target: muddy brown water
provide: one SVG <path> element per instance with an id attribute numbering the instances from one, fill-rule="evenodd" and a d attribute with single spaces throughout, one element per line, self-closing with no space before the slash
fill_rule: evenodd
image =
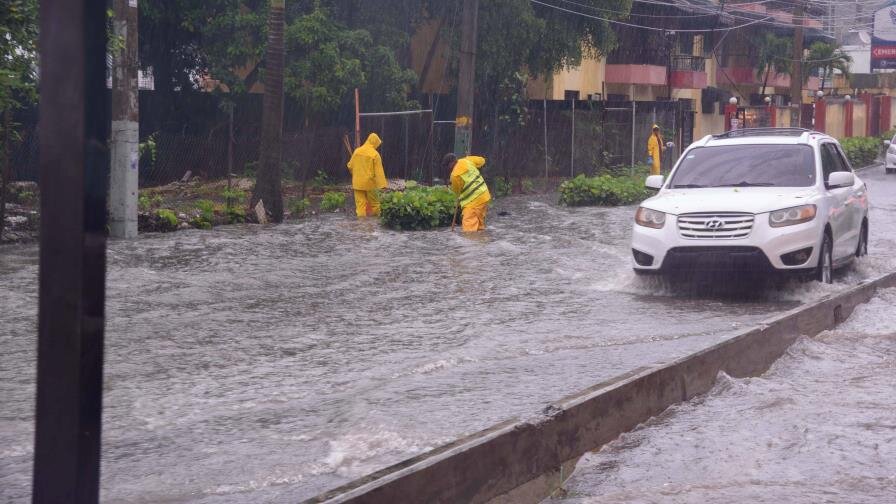
<path id="1" fill-rule="evenodd" d="M 294 502 L 513 416 L 530 416 L 551 401 L 643 365 L 684 355 L 774 314 L 894 268 L 896 263 L 886 251 L 896 249 L 896 177 L 886 178 L 880 169 L 867 173 L 873 201 L 871 257 L 838 277 L 838 285 L 794 284 L 744 300 L 678 292 L 630 273 L 629 242 L 633 207 L 562 209 L 551 198 L 515 197 L 499 200 L 491 212 L 488 233 L 471 238 L 446 230 L 401 234 L 339 214 L 276 227 L 239 226 L 147 236 L 131 242 L 112 242 L 109 248 L 102 496 L 103 502 Z M 30 494 L 36 345 L 37 247 L 9 245 L 0 252 L 0 501 L 25 502 Z"/>

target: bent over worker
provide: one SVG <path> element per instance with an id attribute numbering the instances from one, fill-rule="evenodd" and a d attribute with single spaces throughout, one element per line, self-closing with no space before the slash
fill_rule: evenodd
<path id="1" fill-rule="evenodd" d="M 659 175 L 661 172 L 661 157 L 664 146 L 663 139 L 661 135 L 659 125 L 653 124 L 652 132 L 647 142 L 647 147 L 648 161 L 651 165 L 651 175 Z"/>
<path id="2" fill-rule="evenodd" d="M 364 144 L 356 149 L 347 165 L 348 169 L 352 175 L 352 185 L 354 192 L 356 211 L 357 217 L 376 216 L 380 215 L 380 204 L 376 190 L 385 188 L 387 184 L 381 157 L 377 149 L 383 142 L 377 134 L 371 133 Z"/>
<path id="3" fill-rule="evenodd" d="M 486 163 L 486 159 L 479 156 L 469 156 L 459 159 L 453 154 L 447 154 L 443 159 L 443 163 L 446 167 L 451 168 L 450 183 L 452 191 L 458 196 L 458 204 L 462 210 L 462 230 L 466 232 L 485 230 L 485 220 L 491 196 L 480 170 Z"/>

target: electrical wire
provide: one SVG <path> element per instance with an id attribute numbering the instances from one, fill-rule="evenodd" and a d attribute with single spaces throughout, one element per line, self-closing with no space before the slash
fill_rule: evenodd
<path id="1" fill-rule="evenodd" d="M 529 2 L 551 8 L 571 14 L 593 19 L 613 24 L 648 30 L 665 32 L 672 31 L 667 28 L 652 27 L 638 24 L 621 21 L 614 19 L 596 16 L 565 8 L 538 0 L 531 0 Z M 735 26 L 727 27 L 726 30 L 734 30 L 761 23 L 767 22 L 772 17 L 766 17 Z M 714 31 L 709 29 L 677 29 L 673 31 L 684 33 L 704 33 Z"/>

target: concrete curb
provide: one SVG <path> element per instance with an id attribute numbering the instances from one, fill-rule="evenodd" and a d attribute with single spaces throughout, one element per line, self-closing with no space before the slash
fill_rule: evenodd
<path id="1" fill-rule="evenodd" d="M 537 418 L 525 420 L 512 419 L 407 460 L 310 499 L 307 503 L 391 503 L 406 502 L 437 503 L 513 503 L 539 502 L 562 483 L 579 457 L 602 446 L 673 405 L 709 391 L 722 371 L 733 377 L 756 376 L 766 371 L 800 335 L 814 336 L 837 325 L 848 317 L 857 306 L 870 300 L 878 289 L 896 286 L 896 273 L 892 273 L 774 317 L 753 328 L 740 332 L 715 345 L 676 360 L 638 369 L 552 403 Z"/>

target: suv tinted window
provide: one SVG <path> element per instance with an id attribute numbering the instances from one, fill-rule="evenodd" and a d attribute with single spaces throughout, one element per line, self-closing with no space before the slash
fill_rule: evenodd
<path id="1" fill-rule="evenodd" d="M 810 187 L 816 184 L 816 169 L 813 149 L 806 145 L 730 145 L 726 146 L 700 147 L 688 152 L 677 168 L 670 184 L 670 188 L 735 187 L 759 186 L 780 187 Z"/>
<path id="2" fill-rule="evenodd" d="M 820 146 L 822 166 L 824 179 L 826 181 L 831 173 L 842 171 L 851 171 L 845 161 L 841 156 L 839 151 L 833 143 L 825 143 Z"/>

